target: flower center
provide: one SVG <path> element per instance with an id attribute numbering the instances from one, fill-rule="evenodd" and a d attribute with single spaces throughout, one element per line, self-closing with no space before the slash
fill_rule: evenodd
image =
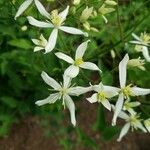
<path id="1" fill-rule="evenodd" d="M 131 89 L 131 85 L 129 85 L 125 87 L 121 90 L 122 92 L 125 97 L 125 98 L 129 98 L 129 96 L 133 96 Z"/>
<path id="2" fill-rule="evenodd" d="M 75 65 L 78 66 L 82 64 L 83 63 L 83 59 L 81 58 L 79 58 L 75 60 Z"/>
<path id="3" fill-rule="evenodd" d="M 68 89 L 66 88 L 62 88 L 60 91 L 61 94 L 63 95 L 68 93 Z"/>
<path id="4" fill-rule="evenodd" d="M 150 35 L 146 33 L 141 33 L 141 36 L 140 37 L 145 44 L 146 44 L 150 43 Z"/>
<path id="5" fill-rule="evenodd" d="M 135 129 L 137 124 L 140 120 L 139 118 L 141 117 L 138 115 L 133 115 L 135 116 L 131 116 L 129 120 L 130 124 L 131 122 L 131 127 L 132 125 Z"/>
<path id="6" fill-rule="evenodd" d="M 50 17 L 51 21 L 54 25 L 55 27 L 59 27 L 61 25 L 62 21 L 62 20 L 58 13 L 58 10 L 53 10 L 51 13 Z"/>
<path id="7" fill-rule="evenodd" d="M 102 91 L 98 93 L 97 96 L 98 101 L 100 102 L 106 99 L 106 93 Z"/>

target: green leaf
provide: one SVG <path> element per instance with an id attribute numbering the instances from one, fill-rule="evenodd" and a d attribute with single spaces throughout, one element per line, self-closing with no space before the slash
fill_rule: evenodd
<path id="1" fill-rule="evenodd" d="M 18 101 L 12 97 L 9 97 L 5 96 L 1 98 L 1 101 L 11 108 L 13 108 L 17 107 L 18 103 Z"/>

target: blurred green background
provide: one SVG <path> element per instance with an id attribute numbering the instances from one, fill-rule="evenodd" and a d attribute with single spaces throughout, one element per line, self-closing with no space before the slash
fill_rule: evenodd
<path id="1" fill-rule="evenodd" d="M 77 120 L 78 124 L 76 128 L 72 127 L 69 121 L 69 115 L 68 110 L 63 110 L 63 106 L 58 102 L 52 105 L 47 105 L 40 107 L 38 107 L 34 104 L 36 100 L 44 98 L 49 95 L 48 87 L 42 80 L 40 76 L 41 72 L 45 71 L 52 77 L 61 82 L 63 72 L 67 66 L 67 63 L 59 60 L 52 52 L 45 55 L 41 52 L 33 53 L 34 45 L 31 41 L 31 38 L 38 38 L 42 32 L 47 39 L 51 31 L 46 29 L 42 29 L 36 28 L 28 24 L 26 17 L 27 15 L 31 15 L 41 20 L 42 18 L 33 5 L 20 17 L 15 22 L 14 17 L 16 12 L 23 0 L 0 0 L 0 136 L 5 137 L 9 136 L 13 125 L 17 125 L 23 120 L 30 117 L 36 118 L 36 123 L 45 130 L 42 130 L 44 136 L 48 136 L 48 138 L 56 138 L 59 149 L 99 149 L 101 141 L 110 140 L 119 133 L 120 128 L 110 126 L 111 118 L 108 112 L 105 112 L 102 107 L 97 104 L 93 106 L 86 102 L 85 95 L 75 99 Z M 142 54 L 134 52 L 134 46 L 128 43 L 132 38 L 131 33 L 133 32 L 138 35 L 142 32 L 150 33 L 150 0 L 119 0 L 119 4 L 114 12 L 107 15 L 108 22 L 106 25 L 101 16 L 89 19 L 91 26 L 96 27 L 100 32 L 95 32 L 89 31 L 89 37 L 91 41 L 86 52 L 85 59 L 97 63 L 103 72 L 101 75 L 89 71 L 83 70 L 82 73 L 73 81 L 78 85 L 88 86 L 89 82 L 98 83 L 102 80 L 104 84 L 113 85 L 118 86 L 118 65 L 124 54 L 128 52 L 131 58 L 138 58 Z M 55 51 L 61 51 L 73 56 L 78 45 L 85 40 L 80 36 L 67 35 L 61 32 L 59 34 Z M 84 29 L 80 22 L 79 17 L 83 9 L 87 6 L 97 9 L 102 5 L 103 1 L 93 0 L 83 0 L 80 5 L 76 9 L 76 13 L 72 13 L 75 8 L 71 8 L 70 14 L 66 21 L 66 25 Z M 145 64 L 146 71 L 143 71 L 136 68 L 130 69 L 128 73 L 128 82 L 146 88 L 150 88 L 150 63 Z M 58 8 L 62 11 L 68 4 L 72 5 L 72 1 L 65 1 L 57 0 L 53 2 L 42 0 L 42 1 L 45 6 L 48 4 L 49 11 Z M 150 106 L 149 96 L 140 99 L 142 104 L 137 111 L 141 112 L 143 118 L 148 118 L 150 111 L 149 104 Z M 111 56 L 110 50 L 114 50 L 116 56 L 114 60 Z"/>

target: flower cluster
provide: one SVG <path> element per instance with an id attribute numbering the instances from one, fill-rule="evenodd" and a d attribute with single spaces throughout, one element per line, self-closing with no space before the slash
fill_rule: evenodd
<path id="1" fill-rule="evenodd" d="M 126 123 L 122 129 L 118 140 L 119 142 L 128 131 L 130 127 L 132 129 L 140 129 L 145 132 L 150 131 L 150 119 L 143 121 L 133 108 L 140 105 L 140 102 L 136 101 L 132 101 L 132 97 L 143 95 L 146 95 L 150 93 L 150 89 L 146 89 L 135 86 L 131 84 L 126 85 L 127 75 L 127 66 L 131 67 L 138 67 L 143 70 L 146 69 L 143 67 L 144 61 L 139 59 L 133 59 L 129 60 L 128 54 L 126 54 L 119 64 L 119 76 L 120 88 L 116 87 L 105 85 L 101 82 L 97 85 L 92 85 L 85 87 L 79 86 L 75 86 L 71 85 L 72 79 L 76 77 L 80 73 L 80 69 L 88 69 L 88 70 L 101 72 L 100 68 L 95 64 L 91 62 L 84 61 L 83 57 L 90 41 L 91 40 L 87 40 L 79 45 L 76 51 L 74 59 L 67 55 L 61 52 L 56 52 L 55 55 L 60 59 L 65 61 L 71 65 L 64 71 L 63 78 L 63 83 L 59 83 L 54 79 L 50 77 L 44 70 L 41 74 L 42 78 L 46 84 L 53 88 L 54 93 L 49 95 L 46 99 L 36 101 L 35 105 L 41 106 L 46 104 L 50 104 L 54 103 L 58 100 L 62 100 L 62 105 L 68 108 L 70 112 L 71 122 L 74 126 L 76 125 L 75 110 L 75 105 L 72 99 L 72 96 L 78 96 L 87 92 L 91 91 L 95 92 L 86 100 L 92 103 L 96 102 L 101 103 L 104 107 L 110 111 L 113 110 L 114 112 L 112 123 L 113 127 L 116 124 L 118 116 L 126 121 Z M 48 53 L 54 50 L 56 43 L 59 30 L 63 31 L 70 34 L 77 35 L 83 35 L 87 37 L 88 33 L 84 32 L 79 29 L 72 27 L 65 26 L 65 21 L 67 16 L 69 12 L 69 6 L 67 6 L 65 10 L 59 13 L 57 9 L 54 10 L 49 13 L 47 11 L 44 7 L 39 0 L 26 0 L 20 7 L 16 14 L 15 19 L 21 15 L 33 2 L 36 6 L 39 12 L 45 19 L 44 21 L 40 21 L 30 16 L 27 17 L 29 24 L 36 27 L 43 28 L 51 28 L 52 30 L 48 40 L 41 34 L 40 39 L 32 39 L 32 41 L 35 45 L 34 52 L 45 50 L 45 53 Z M 133 34 L 133 37 L 138 41 L 132 41 L 130 42 L 136 44 L 136 49 L 143 52 L 143 54 L 146 60 L 149 61 L 147 53 L 148 48 L 147 47 L 150 42 L 150 38 L 148 34 L 143 33 L 140 38 Z M 112 0 L 106 0 L 105 2 L 99 10 L 99 11 L 107 23 L 107 20 L 104 15 L 115 10 L 107 6 L 114 6 L 118 4 Z M 87 6 L 80 17 L 80 21 L 85 22 L 92 15 L 93 7 L 89 8 Z M 118 98 L 114 107 L 113 102 L 109 101 L 114 97 Z M 81 1 L 74 1 L 74 5 L 78 5 Z M 144 128 L 143 123 L 145 126 Z"/>

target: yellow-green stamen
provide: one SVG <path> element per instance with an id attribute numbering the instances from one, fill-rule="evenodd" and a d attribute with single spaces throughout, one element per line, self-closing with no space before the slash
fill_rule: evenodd
<path id="1" fill-rule="evenodd" d="M 51 21 L 54 25 L 55 27 L 59 27 L 61 25 L 62 21 L 62 20 L 58 13 L 58 10 L 53 10 L 51 13 L 51 18 L 50 16 Z"/>
<path id="2" fill-rule="evenodd" d="M 100 102 L 106 99 L 106 93 L 102 91 L 98 93 L 97 96 L 98 101 Z"/>
<path id="3" fill-rule="evenodd" d="M 83 59 L 81 58 L 79 58 L 75 60 L 75 65 L 78 66 L 82 64 L 83 63 Z"/>

